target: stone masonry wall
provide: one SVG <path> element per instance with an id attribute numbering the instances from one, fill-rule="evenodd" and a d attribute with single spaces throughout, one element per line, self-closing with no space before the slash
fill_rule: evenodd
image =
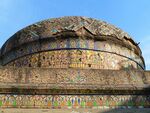
<path id="1" fill-rule="evenodd" d="M 84 108 L 89 109 L 94 108 L 98 109 L 105 108 L 149 108 L 150 104 L 149 89 L 148 93 L 144 93 L 149 87 L 150 81 L 150 72 L 146 71 L 132 70 L 113 70 L 81 69 L 62 69 L 40 68 L 30 68 L 26 67 L 22 68 L 6 67 L 0 67 L 0 108 L 34 108 L 53 109 L 57 109 Z M 77 89 L 81 92 L 83 91 L 83 93 L 76 93 Z M 101 92 L 105 91 L 106 90 L 109 92 L 105 92 L 102 96 Z M 131 89 L 135 91 L 135 93 L 131 93 Z M 91 94 L 92 90 L 95 94 Z M 71 88 L 73 91 L 69 92 Z M 122 94 L 118 93 L 122 91 Z M 129 91 L 130 93 L 125 93 Z M 144 92 L 142 93 L 137 93 L 139 92 Z M 60 92 L 55 91 L 57 90 Z"/>
<path id="2" fill-rule="evenodd" d="M 139 84 L 150 83 L 150 76 L 148 71 L 130 70 L 116 70 L 118 71 L 112 70 L 107 70 L 89 69 L 71 69 L 73 68 L 66 69 L 54 68 L 56 69 L 50 68 L 30 68 L 26 67 L 22 68 L 10 67 L 5 66 L 7 67 L 1 67 L 0 70 L 0 82 L 3 83 L 57 83 L 78 83 L 101 84 L 107 84 L 105 83 L 112 84 Z M 76 78 L 79 77 L 81 78 Z"/>

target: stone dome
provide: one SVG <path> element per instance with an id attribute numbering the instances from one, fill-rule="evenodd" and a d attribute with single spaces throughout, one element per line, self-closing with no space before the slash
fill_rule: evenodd
<path id="1" fill-rule="evenodd" d="M 131 69 L 140 69 L 145 70 L 145 65 L 144 60 L 140 49 L 137 43 L 126 33 L 120 29 L 114 26 L 103 21 L 98 20 L 90 18 L 74 16 L 69 17 L 54 18 L 42 21 L 31 25 L 21 30 L 16 33 L 6 41 L 6 43 L 2 46 L 1 51 L 1 66 L 13 66 L 18 67 L 22 66 L 31 67 L 37 67 L 60 68 L 72 68 L 93 69 L 112 69 L 117 70 L 126 68 Z"/>

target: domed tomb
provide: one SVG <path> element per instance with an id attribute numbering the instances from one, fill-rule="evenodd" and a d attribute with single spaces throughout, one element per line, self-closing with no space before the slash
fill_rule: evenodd
<path id="1" fill-rule="evenodd" d="M 137 43 L 126 33 L 120 29 L 103 21 L 97 20 L 90 18 L 73 16 L 71 17 L 54 18 L 42 21 L 29 26 L 21 30 L 16 33 L 6 41 L 6 43 L 2 46 L 1 51 L 1 62 L 0 60 L 2 66 L 6 66 L 23 67 L 23 66 L 30 67 L 37 67 L 58 68 L 71 68 L 94 69 L 112 69 L 117 70 L 126 68 L 131 69 L 136 69 L 145 70 L 145 65 L 144 60 L 140 49 Z"/>
<path id="2" fill-rule="evenodd" d="M 105 22 L 90 18 L 73 16 L 75 17 L 69 17 L 55 18 L 42 21 L 29 26 L 19 31 L 7 40 L 0 50 L 0 91 L 1 108 L 15 108 L 15 110 L 22 108 L 30 110 L 28 109 L 58 109 L 60 112 L 65 110 L 70 113 L 74 108 L 80 110 L 92 112 L 101 112 L 102 109 L 108 108 L 112 109 L 125 108 L 149 108 L 150 106 L 149 102 L 150 94 L 149 86 L 150 84 L 150 75 L 149 71 L 143 71 L 145 68 L 144 60 L 140 49 L 138 45 L 129 35 L 118 28 Z"/>

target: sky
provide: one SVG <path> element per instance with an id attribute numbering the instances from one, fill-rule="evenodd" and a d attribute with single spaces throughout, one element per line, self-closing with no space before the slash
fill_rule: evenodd
<path id="1" fill-rule="evenodd" d="M 0 47 L 2 46 L 7 39 L 19 30 L 29 25 L 42 20 L 45 19 L 66 16 L 83 16 L 90 17 L 105 21 L 114 25 L 120 28 L 129 34 L 136 42 L 140 42 L 140 47 L 146 63 L 146 69 L 150 71 L 150 0 L 0 0 Z"/>

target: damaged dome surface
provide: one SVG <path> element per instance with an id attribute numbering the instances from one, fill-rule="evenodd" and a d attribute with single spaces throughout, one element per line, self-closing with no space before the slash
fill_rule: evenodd
<path id="1" fill-rule="evenodd" d="M 140 69 L 145 70 L 145 65 L 144 60 L 140 49 L 137 43 L 126 33 L 120 29 L 114 26 L 103 21 L 85 17 L 72 16 L 70 17 L 54 18 L 42 21 L 31 25 L 19 31 L 9 38 L 6 42 L 1 49 L 1 65 L 6 66 L 13 66 L 18 67 L 22 66 L 33 67 L 39 67 L 60 68 L 72 68 L 95 69 L 122 69 L 126 68 L 133 69 Z"/>

